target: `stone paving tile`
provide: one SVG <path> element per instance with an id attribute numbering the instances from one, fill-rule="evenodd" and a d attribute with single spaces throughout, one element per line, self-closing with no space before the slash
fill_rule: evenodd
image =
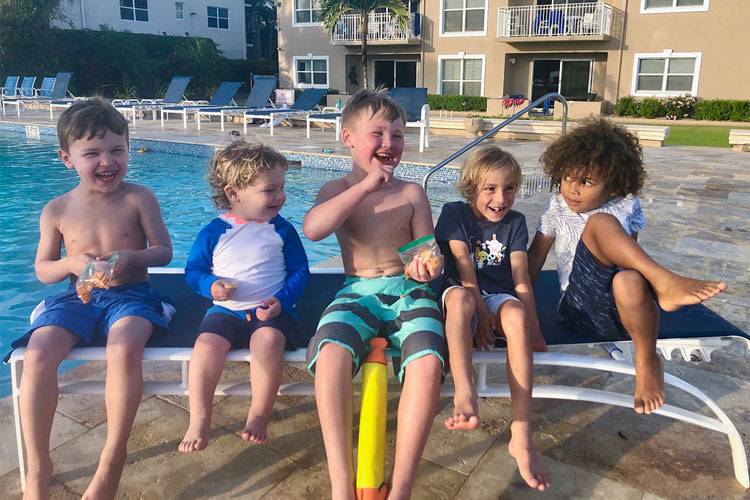
<path id="1" fill-rule="evenodd" d="M 735 244 L 725 243 L 694 238 L 684 238 L 678 241 L 675 252 L 685 255 L 716 258 L 733 261 L 737 261 L 745 263 L 750 263 L 750 248 Z"/>
<path id="2" fill-rule="evenodd" d="M 22 494 L 20 486 L 20 478 L 17 470 L 0 475 L 0 491 L 4 500 L 18 500 L 22 499 Z M 69 500 L 80 499 L 80 495 L 70 491 L 62 484 L 53 480 L 50 485 L 50 492 L 49 496 L 50 500 Z"/>

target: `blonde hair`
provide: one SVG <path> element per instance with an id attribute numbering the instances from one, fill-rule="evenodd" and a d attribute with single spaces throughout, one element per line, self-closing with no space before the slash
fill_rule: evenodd
<path id="1" fill-rule="evenodd" d="M 354 122 L 359 118 L 362 113 L 369 112 L 369 120 L 381 113 L 390 122 L 398 119 L 404 124 L 406 124 L 406 114 L 399 104 L 394 101 L 387 93 L 385 88 L 380 87 L 376 89 L 363 89 L 356 92 L 347 102 L 345 107 L 342 112 L 342 126 L 350 129 L 354 127 Z"/>
<path id="2" fill-rule="evenodd" d="M 481 187 L 487 176 L 490 171 L 505 168 L 510 168 L 517 190 L 521 185 L 523 177 L 520 164 L 511 154 L 496 146 L 484 146 L 471 152 L 468 158 L 462 167 L 459 180 L 456 186 L 466 200 L 470 200 Z"/>
<path id="3" fill-rule="evenodd" d="M 287 159 L 280 153 L 274 149 L 263 144 L 251 144 L 243 140 L 238 140 L 218 150 L 213 157 L 208 172 L 208 181 L 212 191 L 212 198 L 215 205 L 220 209 L 226 209 L 231 206 L 225 192 L 225 187 L 230 185 L 241 190 L 254 183 L 258 176 L 280 167 L 286 171 L 288 167 Z"/>

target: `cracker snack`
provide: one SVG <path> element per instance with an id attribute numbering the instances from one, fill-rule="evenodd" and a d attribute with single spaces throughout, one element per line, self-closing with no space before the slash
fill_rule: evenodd
<path id="1" fill-rule="evenodd" d="M 93 288 L 109 288 L 118 254 L 114 253 L 108 260 L 93 260 L 88 263 L 81 275 L 76 282 L 76 292 L 83 303 L 90 303 L 92 296 Z"/>
<path id="2" fill-rule="evenodd" d="M 437 269 L 440 265 L 440 259 L 442 256 L 438 246 L 432 234 L 420 238 L 412 241 L 402 246 L 397 249 L 402 262 L 407 265 L 416 257 L 421 257 L 423 261 L 427 265 L 431 272 Z M 408 270 L 405 277 L 409 278 Z"/>

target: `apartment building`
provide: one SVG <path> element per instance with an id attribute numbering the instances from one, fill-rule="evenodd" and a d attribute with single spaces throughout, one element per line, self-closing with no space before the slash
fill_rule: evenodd
<path id="1" fill-rule="evenodd" d="M 408 0 L 412 19 L 406 29 L 399 27 L 388 12 L 374 12 L 369 18 L 368 75 L 369 85 L 425 86 L 434 94 L 482 95 L 492 99 L 515 95 L 533 99 L 547 92 L 559 92 L 572 100 L 595 100 L 611 104 L 624 95 L 663 97 L 688 94 L 705 98 L 750 99 L 750 2 L 733 0 Z M 326 87 L 351 93 L 362 86 L 361 45 L 357 37 L 360 17 L 353 15 L 341 20 L 332 33 L 327 33 L 317 19 L 316 0 L 282 0 L 277 3 L 280 82 L 283 87 Z"/>
<path id="2" fill-rule="evenodd" d="M 247 13 L 244 0 L 185 0 L 181 1 L 159 0 L 59 0 L 60 19 L 55 20 L 54 25 L 59 28 L 125 31 L 136 33 L 161 34 L 173 36 L 192 36 L 212 39 L 225 57 L 233 59 L 245 59 L 248 46 L 245 21 Z"/>

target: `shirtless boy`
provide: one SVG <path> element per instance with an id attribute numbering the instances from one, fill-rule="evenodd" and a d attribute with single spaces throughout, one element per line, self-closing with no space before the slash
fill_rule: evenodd
<path id="1" fill-rule="evenodd" d="M 124 181 L 128 166 L 128 124 L 122 115 L 103 99 L 90 99 L 73 105 L 62 114 L 58 122 L 59 156 L 67 168 L 76 170 L 80 180 L 76 187 L 49 202 L 43 209 L 40 219 L 40 236 L 35 263 L 36 276 L 45 284 L 70 279 L 71 289 L 44 300 L 44 310 L 34 318 L 30 330 L 12 346 L 27 345 L 20 393 L 20 410 L 27 460 L 25 499 L 48 498 L 53 465 L 49 455 L 50 434 L 58 398 L 57 367 L 75 345 L 88 345 L 101 336 L 106 337 L 106 374 L 105 397 L 107 420 L 107 436 L 96 472 L 82 498 L 114 498 L 127 454 L 127 442 L 142 392 L 142 355 L 145 344 L 155 327 L 166 327 L 170 319 L 164 313 L 161 297 L 148 284 L 147 266 L 165 266 L 172 258 L 171 243 L 155 196 L 147 188 Z M 109 288 L 95 288 L 87 304 L 79 298 L 73 285 L 90 262 L 109 258 L 115 251 L 118 256 Z"/>
<path id="2" fill-rule="evenodd" d="M 437 408 L 441 378 L 446 349 L 441 314 L 434 295 L 426 283 L 438 276 L 443 265 L 430 266 L 418 256 L 404 267 L 396 249 L 412 240 L 431 234 L 433 229 L 430 205 L 425 192 L 419 185 L 398 179 L 393 174 L 403 153 L 405 117 L 403 110 L 381 91 L 363 90 L 352 96 L 343 113 L 342 139 L 352 154 L 352 170 L 343 177 L 325 184 L 319 192 L 314 206 L 305 217 L 303 229 L 309 239 L 316 241 L 336 233 L 347 278 L 343 287 L 323 314 L 316 333 L 308 347 L 308 366 L 315 374 L 315 394 L 328 463 L 333 500 L 354 498 L 354 478 L 352 434 L 353 398 L 352 376 L 369 352 L 369 339 L 376 336 L 388 337 L 390 348 L 400 350 L 401 361 L 398 375 L 403 384 L 398 410 L 398 429 L 390 495 L 391 500 L 409 498 L 416 472 Z"/>

